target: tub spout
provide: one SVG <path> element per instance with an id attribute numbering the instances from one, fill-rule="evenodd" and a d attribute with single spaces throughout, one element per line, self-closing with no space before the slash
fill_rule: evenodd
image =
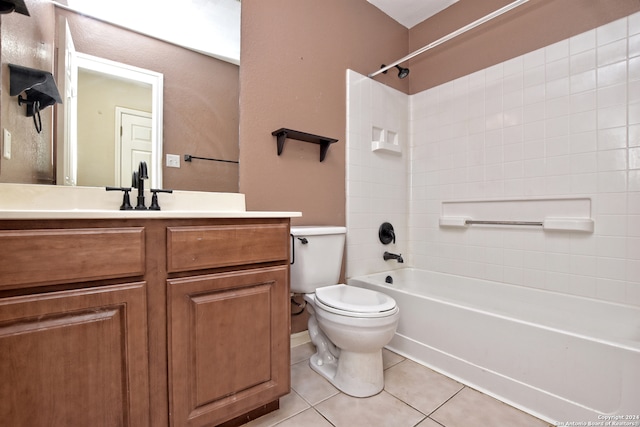
<path id="1" fill-rule="evenodd" d="M 398 263 L 403 263 L 404 261 L 401 255 L 402 254 L 396 254 L 385 251 L 383 255 L 383 259 L 386 261 L 387 260 L 393 259 L 397 260 Z"/>

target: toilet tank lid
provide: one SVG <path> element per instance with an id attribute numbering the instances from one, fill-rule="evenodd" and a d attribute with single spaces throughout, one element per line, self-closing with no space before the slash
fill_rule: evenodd
<path id="1" fill-rule="evenodd" d="M 338 226 L 292 226 L 290 229 L 292 235 L 297 237 L 300 236 L 324 235 L 339 234 L 346 234 L 346 227 Z"/>

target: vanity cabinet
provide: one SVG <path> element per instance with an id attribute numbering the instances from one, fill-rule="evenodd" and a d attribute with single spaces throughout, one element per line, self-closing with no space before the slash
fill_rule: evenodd
<path id="1" fill-rule="evenodd" d="M 130 219 L 0 220 L 0 414 L 1 423 L 13 426 L 212 426 L 245 419 L 247 413 L 260 414 L 276 408 L 278 399 L 289 392 L 289 218 Z"/>
<path id="2" fill-rule="evenodd" d="M 289 392 L 289 266 L 289 225 L 284 223 L 239 225 L 233 224 L 193 227 L 169 227 L 167 239 L 169 278 L 167 282 L 169 330 L 169 343 L 170 399 L 172 426 L 214 426 L 268 403 Z M 219 272 L 209 270 L 226 268 Z"/>

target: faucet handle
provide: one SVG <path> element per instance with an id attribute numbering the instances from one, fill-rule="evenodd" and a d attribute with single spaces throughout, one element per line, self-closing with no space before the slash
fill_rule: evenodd
<path id="1" fill-rule="evenodd" d="M 105 191 L 123 191 L 124 195 L 123 196 L 123 201 L 121 207 L 120 205 L 120 210 L 129 210 L 133 209 L 132 205 L 130 203 L 130 199 L 129 192 L 131 191 L 131 187 L 112 187 L 108 186 L 104 188 L 107 190 Z"/>
<path id="2" fill-rule="evenodd" d="M 152 201 L 149 210 L 161 210 L 161 209 L 158 203 L 158 198 L 157 193 L 172 193 L 173 191 L 174 190 L 166 189 L 149 189 L 152 193 Z"/>

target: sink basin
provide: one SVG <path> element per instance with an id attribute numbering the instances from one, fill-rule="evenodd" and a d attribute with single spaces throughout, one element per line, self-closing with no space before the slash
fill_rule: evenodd
<path id="1" fill-rule="evenodd" d="M 104 187 L 74 187 L 0 183 L 0 219 L 39 218 L 139 218 L 143 217 L 158 218 L 174 218 L 239 217 L 292 217 L 301 216 L 300 212 L 266 212 L 246 211 L 245 194 L 189 191 L 175 191 L 170 194 L 162 193 L 158 194 L 161 211 L 139 210 L 120 211 L 119 208 L 122 203 L 123 193 L 118 191 L 106 191 Z M 135 206 L 136 202 L 137 190 L 133 188 L 130 194 L 131 204 Z M 151 191 L 145 191 L 145 201 L 147 207 L 151 204 Z"/>

